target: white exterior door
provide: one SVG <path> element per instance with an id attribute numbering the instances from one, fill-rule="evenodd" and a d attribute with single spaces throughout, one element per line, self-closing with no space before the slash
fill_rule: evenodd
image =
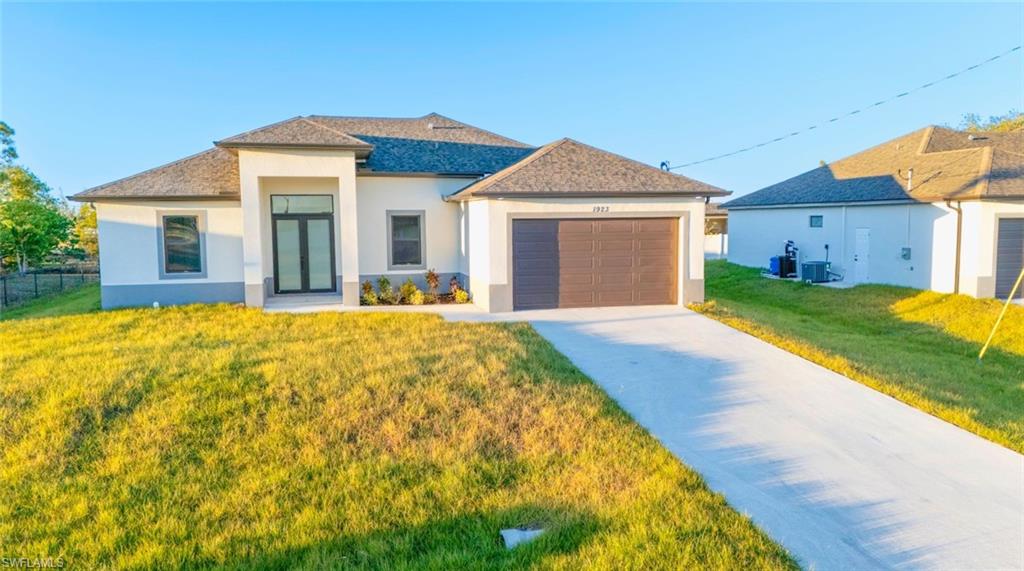
<path id="1" fill-rule="evenodd" d="M 855 238 L 854 261 L 854 283 L 863 283 L 869 281 L 870 251 L 870 228 L 857 228 Z"/>

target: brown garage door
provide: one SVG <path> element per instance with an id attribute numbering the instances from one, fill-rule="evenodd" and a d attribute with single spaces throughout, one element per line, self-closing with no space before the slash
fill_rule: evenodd
<path id="1" fill-rule="evenodd" d="M 1024 219 L 1000 219 L 998 227 L 997 252 L 996 257 L 996 296 L 1005 299 L 1009 294 L 1019 275 L 1024 264 Z M 1024 297 L 1024 292 L 1018 291 L 1014 297 Z"/>
<path id="2" fill-rule="evenodd" d="M 676 302 L 678 248 L 677 219 L 575 219 L 513 220 L 513 309 L 538 309 L 562 307 L 589 307 L 658 304 L 672 304 Z"/>

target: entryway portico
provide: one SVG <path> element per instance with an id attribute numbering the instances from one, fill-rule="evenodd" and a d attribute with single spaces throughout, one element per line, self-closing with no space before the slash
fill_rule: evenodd
<path id="1" fill-rule="evenodd" d="M 243 225 L 243 255 L 246 305 L 262 307 L 270 296 L 312 292 L 335 293 L 345 305 L 359 305 L 358 226 L 356 211 L 356 167 L 357 151 L 338 148 L 271 148 L 248 147 L 238 149 Z"/>

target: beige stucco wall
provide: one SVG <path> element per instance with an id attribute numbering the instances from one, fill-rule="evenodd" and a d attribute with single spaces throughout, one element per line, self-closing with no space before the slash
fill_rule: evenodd
<path id="1" fill-rule="evenodd" d="M 102 285 L 136 285 L 166 283 L 181 284 L 235 282 L 242 282 L 242 221 L 240 204 L 234 201 L 122 201 L 96 203 Z M 176 212 L 203 212 L 206 222 L 205 244 L 206 264 L 206 276 L 201 278 L 185 278 L 177 277 L 172 280 L 161 280 L 159 270 L 162 253 L 158 238 L 159 214 Z"/>
<path id="2" fill-rule="evenodd" d="M 271 238 L 269 231 L 269 190 L 264 190 L 264 186 L 284 188 L 280 183 L 293 188 L 301 184 L 295 179 L 306 178 L 310 187 L 316 187 L 328 192 L 331 184 L 322 180 L 334 181 L 336 236 L 338 251 L 336 272 L 342 276 L 341 288 L 344 303 L 358 306 L 359 251 L 356 192 L 355 157 L 352 151 L 324 150 L 269 150 L 246 149 L 238 151 L 243 227 L 243 249 L 246 305 L 263 306 L 267 294 L 266 277 L 272 274 L 273 258 L 267 254 Z M 276 179 L 289 179 L 283 182 Z"/>
<path id="3" fill-rule="evenodd" d="M 461 210 L 459 203 L 444 202 L 443 197 L 462 188 L 472 181 L 462 178 L 357 176 L 357 197 L 359 225 L 359 268 L 363 275 L 393 274 L 421 276 L 425 270 L 388 270 L 388 257 L 387 212 L 391 210 L 423 211 L 425 235 L 425 266 L 441 273 L 457 273 L 461 271 L 461 252 L 463 247 L 460 230 Z"/>
<path id="4" fill-rule="evenodd" d="M 980 201 L 980 202 L 963 202 L 964 218 L 964 235 L 961 280 L 961 292 L 979 297 L 993 297 L 995 292 L 996 246 L 999 220 L 1003 218 L 1024 218 L 1024 201 Z"/>
<path id="5" fill-rule="evenodd" d="M 517 218 L 562 218 L 569 217 L 592 218 L 673 217 L 679 218 L 680 257 L 677 298 L 681 304 L 703 300 L 704 260 L 703 256 L 704 206 L 703 199 L 673 197 L 669 198 L 559 198 L 537 199 L 482 199 L 470 201 L 468 205 L 470 287 L 476 304 L 489 311 L 508 311 L 512 310 L 511 221 Z"/>

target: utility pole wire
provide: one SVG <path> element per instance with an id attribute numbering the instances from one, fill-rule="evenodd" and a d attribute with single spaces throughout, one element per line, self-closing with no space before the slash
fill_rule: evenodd
<path id="1" fill-rule="evenodd" d="M 743 153 L 781 141 L 819 128 L 860 113 L 880 106 L 911 94 L 957 77 L 1021 50 L 1022 46 L 1018 45 L 1011 49 L 980 62 L 943 77 L 871 104 L 834 117 L 824 122 L 791 132 L 769 140 L 730 152 L 672 167 L 668 161 L 663 161 L 660 166 L 664 170 L 669 171 L 713 161 Z"/>

